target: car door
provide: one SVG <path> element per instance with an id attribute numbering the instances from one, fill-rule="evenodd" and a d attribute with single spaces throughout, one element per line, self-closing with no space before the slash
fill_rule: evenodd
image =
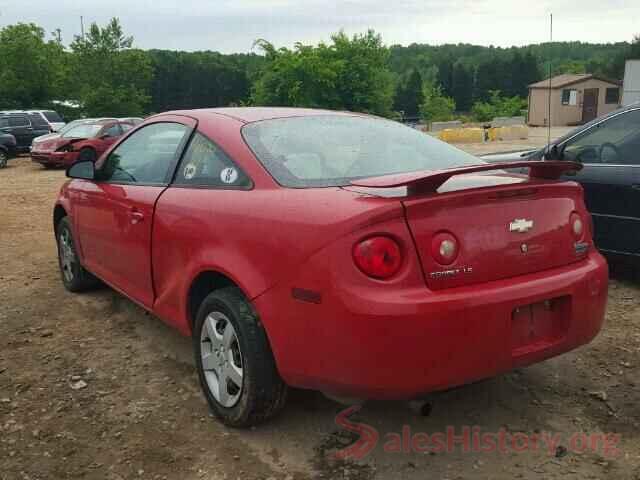
<path id="1" fill-rule="evenodd" d="M 93 182 L 83 182 L 76 210 L 77 233 L 85 266 L 105 281 L 148 308 L 153 305 L 154 293 L 151 271 L 151 238 L 154 209 L 157 200 L 169 183 L 179 157 L 192 130 L 196 126 L 195 121 L 186 117 L 172 116 L 167 120 L 154 122 L 143 127 L 121 142 L 96 164 L 96 176 Z"/>
<path id="2" fill-rule="evenodd" d="M 12 114 L 7 116 L 7 124 L 9 131 L 16 139 L 16 144 L 19 149 L 24 150 L 31 146 L 33 135 L 32 136 L 33 129 L 26 114 Z"/>
<path id="3" fill-rule="evenodd" d="M 29 113 L 28 117 L 30 121 L 32 129 L 30 133 L 30 145 L 33 141 L 37 137 L 51 133 L 50 125 L 46 121 L 39 113 Z"/>
<path id="4" fill-rule="evenodd" d="M 611 117 L 570 139 L 560 146 L 562 153 L 562 159 L 581 162 L 584 168 L 574 176 L 566 177 L 580 182 L 584 188 L 587 207 L 593 216 L 595 229 L 595 242 L 600 250 L 610 253 L 640 254 L 640 165 L 640 108 L 626 111 Z"/>

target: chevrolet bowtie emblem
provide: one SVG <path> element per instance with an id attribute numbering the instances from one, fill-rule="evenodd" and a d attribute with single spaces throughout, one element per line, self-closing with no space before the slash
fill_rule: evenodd
<path id="1" fill-rule="evenodd" d="M 534 221 L 532 220 L 520 219 L 516 219 L 509 224 L 509 231 L 512 232 L 525 233 L 532 229 L 534 225 Z"/>

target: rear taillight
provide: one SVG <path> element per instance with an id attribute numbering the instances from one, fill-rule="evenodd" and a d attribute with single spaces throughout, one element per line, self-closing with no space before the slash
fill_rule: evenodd
<path id="1" fill-rule="evenodd" d="M 585 230 L 585 224 L 583 219 L 581 215 L 575 212 L 570 215 L 570 227 L 573 235 L 576 241 L 580 241 L 584 238 Z"/>
<path id="2" fill-rule="evenodd" d="M 402 251 L 398 243 L 390 237 L 382 236 L 374 236 L 366 239 L 355 245 L 353 249 L 353 254 L 354 262 L 362 272 L 371 277 L 379 279 L 387 279 L 395 275 L 400 269 L 402 265 Z"/>
<path id="3" fill-rule="evenodd" d="M 454 262 L 458 255 L 459 251 L 459 244 L 456 238 L 451 234 L 447 232 L 440 232 L 433 237 L 431 245 L 432 255 L 437 262 L 442 265 L 449 265 Z"/>

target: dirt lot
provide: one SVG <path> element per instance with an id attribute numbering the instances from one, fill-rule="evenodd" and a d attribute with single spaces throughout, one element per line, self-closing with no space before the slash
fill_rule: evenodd
<path id="1" fill-rule="evenodd" d="M 404 402 L 367 404 L 351 420 L 370 424 L 381 434 L 378 446 L 370 455 L 359 461 L 336 461 L 330 453 L 351 443 L 353 438 L 334 424 L 335 415 L 344 408 L 313 392 L 293 391 L 283 415 L 268 424 L 249 431 L 232 431 L 211 419 L 197 382 L 189 342 L 123 297 L 106 288 L 80 296 L 65 292 L 59 279 L 51 221 L 51 205 L 65 172 L 45 170 L 22 157 L 0 172 L 0 444 L 0 479 L 245 479 L 451 479 L 586 479 L 640 479 L 640 288 L 626 275 L 611 281 L 607 324 L 594 343 L 561 357 L 487 381 L 430 396 L 425 408 Z M 501 453 L 463 452 L 461 446 L 448 453 L 391 453 L 383 451 L 391 432 L 402 433 L 404 424 L 414 432 L 445 432 L 449 425 L 460 435 L 464 426 L 479 426 L 483 432 L 521 432 L 528 436 L 529 448 Z M 576 432 L 620 434 L 614 451 L 606 451 L 601 444 L 584 452 L 569 436 Z M 530 439 L 549 431 L 559 442 L 536 452 Z"/>

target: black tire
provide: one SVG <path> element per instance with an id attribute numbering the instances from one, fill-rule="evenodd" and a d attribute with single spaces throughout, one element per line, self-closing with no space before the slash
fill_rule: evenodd
<path id="1" fill-rule="evenodd" d="M 75 246 L 71 225 L 68 217 L 63 217 L 57 225 L 56 230 L 56 238 L 58 249 L 58 257 L 60 270 L 63 283 L 66 289 L 72 292 L 79 292 L 88 290 L 96 287 L 100 283 L 98 279 L 85 269 L 80 263 Z M 71 255 L 67 262 L 65 255 Z"/>
<path id="2" fill-rule="evenodd" d="M 87 147 L 81 149 L 78 156 L 77 161 L 87 161 L 89 160 L 95 162 L 97 158 L 97 155 L 95 150 L 91 148 Z"/>
<path id="3" fill-rule="evenodd" d="M 9 159 L 7 152 L 6 152 L 2 149 L 0 149 L 0 169 L 6 167 Z"/>
<path id="4" fill-rule="evenodd" d="M 249 427 L 265 421 L 276 415 L 285 405 L 287 394 L 287 387 L 280 377 L 265 331 L 254 310 L 241 291 L 235 287 L 227 287 L 213 292 L 206 297 L 198 311 L 193 332 L 193 340 L 196 366 L 202 388 L 213 414 L 227 426 L 239 428 Z M 205 376 L 202 355 L 202 331 L 205 326 L 205 320 L 212 314 L 221 313 L 227 318 L 234 328 L 241 356 L 242 370 L 242 385 L 238 392 L 239 397 L 234 405 L 226 408 L 215 398 Z"/>

